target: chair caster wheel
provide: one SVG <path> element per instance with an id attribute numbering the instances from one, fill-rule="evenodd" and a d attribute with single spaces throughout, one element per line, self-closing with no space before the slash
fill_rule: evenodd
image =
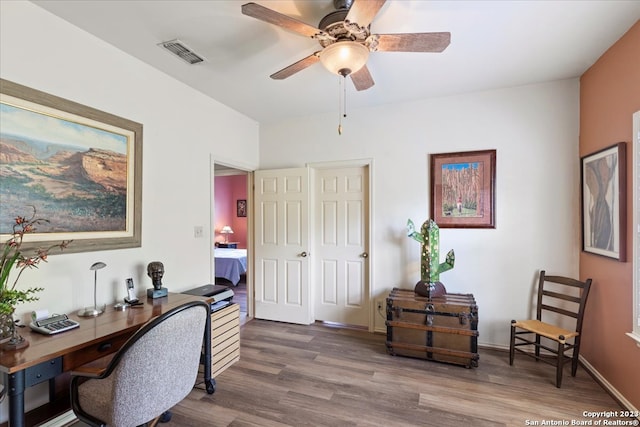
<path id="1" fill-rule="evenodd" d="M 160 417 L 159 422 L 162 423 L 166 423 L 170 421 L 172 417 L 172 413 L 169 411 L 165 411 Z"/>

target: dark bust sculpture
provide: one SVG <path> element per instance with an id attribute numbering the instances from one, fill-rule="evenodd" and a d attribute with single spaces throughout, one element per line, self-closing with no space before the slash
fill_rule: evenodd
<path id="1" fill-rule="evenodd" d="M 149 263 L 147 267 L 147 272 L 148 276 L 152 279 L 152 284 L 153 282 L 154 289 L 158 290 L 162 288 L 162 280 L 164 273 L 164 267 L 163 263 L 158 261 L 154 261 Z"/>
<path id="2" fill-rule="evenodd" d="M 153 289 L 147 289 L 147 296 L 151 298 L 157 298 L 162 297 L 167 295 L 168 293 L 167 289 L 162 286 L 162 279 L 165 271 L 163 263 L 158 261 L 153 261 L 148 264 L 147 268 L 147 272 L 148 276 L 152 279 Z"/>

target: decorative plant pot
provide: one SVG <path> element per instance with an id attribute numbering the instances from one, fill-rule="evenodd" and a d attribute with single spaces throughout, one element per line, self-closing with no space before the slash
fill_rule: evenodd
<path id="1" fill-rule="evenodd" d="M 26 339 L 19 334 L 12 314 L 0 314 L 0 349 L 8 351 L 26 347 L 30 344 Z"/>
<path id="2" fill-rule="evenodd" d="M 419 295 L 427 298 L 438 297 L 446 294 L 446 289 L 444 285 L 440 282 L 433 282 L 431 283 L 423 281 L 418 281 L 414 289 L 414 292 Z"/>
<path id="3" fill-rule="evenodd" d="M 0 344 L 1 344 L 9 340 L 13 336 L 14 330 L 14 325 L 13 316 L 10 314 L 0 314 Z"/>

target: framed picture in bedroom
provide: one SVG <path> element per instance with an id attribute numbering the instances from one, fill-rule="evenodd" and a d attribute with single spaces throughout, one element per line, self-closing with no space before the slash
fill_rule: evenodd
<path id="1" fill-rule="evenodd" d="M 45 246 L 51 241 L 73 240 L 64 253 L 141 247 L 142 171 L 142 124 L 0 78 L 0 136 L 3 152 L 12 154 L 0 157 L 0 243 L 8 239 L 15 216 L 28 217 L 33 214 L 50 222 L 40 224 L 37 232 L 26 235 L 22 249 L 34 249 Z"/>
<path id="2" fill-rule="evenodd" d="M 237 217 L 246 217 L 247 215 L 247 201 L 244 199 L 240 199 L 238 200 L 237 201 Z"/>

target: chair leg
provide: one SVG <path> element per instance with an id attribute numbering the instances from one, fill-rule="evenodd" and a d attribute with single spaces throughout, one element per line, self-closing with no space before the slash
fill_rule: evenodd
<path id="1" fill-rule="evenodd" d="M 559 388 L 561 387 L 564 362 L 563 344 L 559 342 L 558 344 L 557 353 L 557 362 L 556 383 L 556 387 Z"/>
<path id="2" fill-rule="evenodd" d="M 167 411 L 162 414 L 151 421 L 139 427 L 155 427 L 160 423 L 165 423 L 170 421 L 173 414 L 169 411 Z"/>
<path id="3" fill-rule="evenodd" d="M 511 327 L 510 344 L 510 352 L 509 359 L 510 365 L 513 365 L 515 353 L 515 326 L 513 326 L 513 320 L 512 323 Z"/>
<path id="4" fill-rule="evenodd" d="M 576 376 L 579 359 L 580 338 L 579 336 L 575 338 L 573 351 L 571 375 L 574 377 Z"/>
<path id="5" fill-rule="evenodd" d="M 538 361 L 540 357 L 541 340 L 541 336 L 537 334 L 536 333 L 535 338 L 536 336 L 535 343 L 536 341 L 535 348 L 536 361 Z"/>

